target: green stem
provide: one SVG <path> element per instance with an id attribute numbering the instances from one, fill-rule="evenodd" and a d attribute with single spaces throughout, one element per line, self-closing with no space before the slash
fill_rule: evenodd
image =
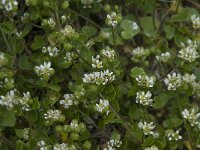
<path id="1" fill-rule="evenodd" d="M 68 8 L 71 12 L 84 19 L 92 24 L 96 27 L 100 29 L 101 29 L 101 26 L 100 26 L 90 19 L 83 15 L 70 8 Z"/>
<path id="2" fill-rule="evenodd" d="M 5 42 L 6 45 L 10 53 L 12 53 L 12 51 L 7 39 L 4 33 L 3 32 L 2 30 L 1 33 Z"/>
<path id="3" fill-rule="evenodd" d="M 176 11 L 175 12 L 177 13 L 179 9 L 179 7 L 181 3 L 182 0 L 178 0 L 177 7 L 176 6 Z"/>

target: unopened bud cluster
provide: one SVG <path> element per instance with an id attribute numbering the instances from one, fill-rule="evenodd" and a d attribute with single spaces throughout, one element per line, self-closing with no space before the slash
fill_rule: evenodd
<path id="1" fill-rule="evenodd" d="M 107 15 L 106 22 L 107 25 L 114 27 L 116 27 L 119 22 L 121 22 L 122 18 L 122 16 L 121 15 L 116 13 L 117 12 L 111 12 L 111 13 Z"/>
<path id="2" fill-rule="evenodd" d="M 114 61 L 115 60 L 116 54 L 114 50 L 107 46 L 106 47 L 106 48 L 101 50 L 101 54 L 105 57 L 106 57 L 108 61 Z"/>

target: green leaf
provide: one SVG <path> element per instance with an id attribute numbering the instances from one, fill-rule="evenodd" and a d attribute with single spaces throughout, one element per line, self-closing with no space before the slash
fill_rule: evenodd
<path id="1" fill-rule="evenodd" d="M 0 28 L 3 32 L 7 34 L 11 34 L 16 33 L 16 29 L 14 23 L 10 21 L 4 21 L 4 22 L 0 24 Z"/>
<path id="2" fill-rule="evenodd" d="M 166 128 L 176 128 L 180 126 L 183 122 L 183 120 L 179 118 L 175 117 L 174 118 L 168 119 L 163 122 L 163 126 Z"/>
<path id="3" fill-rule="evenodd" d="M 153 18 L 151 17 L 142 17 L 140 20 L 141 26 L 146 36 L 151 37 L 155 37 L 157 32 L 156 30 L 156 26 L 155 28 L 154 26 Z M 154 21 L 157 23 L 155 25 L 158 24 L 158 21 Z"/>
<path id="4" fill-rule="evenodd" d="M 144 70 L 142 69 L 144 68 L 135 67 L 131 69 L 131 77 L 134 78 L 138 76 L 139 75 L 145 74 Z"/>
<path id="5" fill-rule="evenodd" d="M 103 120 L 103 123 L 106 124 L 108 124 L 112 122 L 112 121 L 115 117 L 116 116 L 112 113 L 109 113 L 106 117 L 106 114 Z"/>
<path id="6" fill-rule="evenodd" d="M 55 83 L 50 83 L 52 84 L 48 84 L 48 88 L 57 92 L 59 92 L 61 89 L 60 85 L 59 85 Z"/>
<path id="7" fill-rule="evenodd" d="M 150 146 L 154 143 L 154 139 L 153 136 L 151 136 L 147 137 L 144 141 L 143 146 L 145 147 Z"/>
<path id="8" fill-rule="evenodd" d="M 38 119 L 38 112 L 36 111 L 28 111 L 30 112 L 26 112 L 24 115 L 25 119 L 30 122 L 33 123 L 37 121 Z"/>
<path id="9" fill-rule="evenodd" d="M 31 106 L 31 110 L 36 110 L 40 108 L 40 104 L 38 100 L 38 98 L 34 98 L 33 101 L 33 102 Z"/>
<path id="10" fill-rule="evenodd" d="M 32 70 L 33 69 L 33 65 L 30 61 L 28 56 L 22 55 L 19 59 L 19 67 L 22 69 L 28 70 Z"/>
<path id="11" fill-rule="evenodd" d="M 163 107 L 164 107 L 170 98 L 170 96 L 165 93 L 160 94 L 159 96 L 155 96 L 154 99 L 153 108 L 155 109 L 159 109 Z"/>
<path id="12" fill-rule="evenodd" d="M 136 119 L 136 120 L 141 118 L 142 116 L 143 118 L 143 110 L 139 107 L 134 105 L 130 107 L 129 110 L 128 114 L 131 119 Z"/>
<path id="13" fill-rule="evenodd" d="M 32 49 L 35 50 L 42 48 L 44 45 L 44 40 L 42 36 L 36 35 L 34 39 L 34 41 L 31 46 Z"/>
<path id="14" fill-rule="evenodd" d="M 125 39 L 129 39 L 133 37 L 134 36 L 139 33 L 140 29 L 138 25 L 137 26 L 136 22 L 130 20 L 124 19 L 121 23 L 121 25 L 120 25 L 123 30 L 121 33 L 122 37 Z"/>
<path id="15" fill-rule="evenodd" d="M 89 38 L 95 35 L 97 31 L 97 29 L 95 27 L 91 26 L 84 26 L 82 29 L 83 34 Z"/>
<path id="16" fill-rule="evenodd" d="M 164 28 L 164 30 L 166 34 L 167 39 L 172 39 L 174 36 L 175 32 L 175 28 L 174 27 L 170 25 L 166 25 Z"/>
<path id="17" fill-rule="evenodd" d="M 14 111 L 10 110 L 5 111 L 7 112 L 2 112 L 0 115 L 0 126 L 5 127 L 11 127 L 15 125 L 16 119 Z"/>
<path id="18" fill-rule="evenodd" d="M 26 146 L 24 142 L 20 140 L 19 139 L 16 143 L 16 149 L 14 150 L 26 150 Z"/>
<path id="19" fill-rule="evenodd" d="M 22 129 L 15 129 L 15 131 L 16 135 L 20 138 L 23 138 L 24 136 L 24 130 Z"/>

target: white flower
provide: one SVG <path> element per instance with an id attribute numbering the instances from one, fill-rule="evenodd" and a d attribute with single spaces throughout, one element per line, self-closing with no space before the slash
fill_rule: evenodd
<path id="1" fill-rule="evenodd" d="M 102 84 L 103 85 L 108 84 L 106 83 L 111 82 L 115 80 L 115 75 L 107 69 L 108 70 L 98 72 L 94 72 L 89 74 L 84 74 L 83 82 L 88 83 L 94 83 L 98 85 Z"/>
<path id="2" fill-rule="evenodd" d="M 91 4 L 93 3 L 93 0 L 81 0 L 82 5 L 83 3 L 83 8 L 91 8 Z"/>
<path id="3" fill-rule="evenodd" d="M 54 57 L 58 55 L 59 51 L 56 47 L 52 47 L 48 46 L 49 47 L 43 47 L 42 52 L 44 53 L 48 53 L 50 57 Z"/>
<path id="4" fill-rule="evenodd" d="M 53 74 L 54 73 L 54 69 L 52 68 L 51 67 L 51 62 L 44 62 L 44 64 L 39 66 L 37 66 L 36 65 L 35 70 L 38 76 L 46 75 L 49 76 Z"/>
<path id="5" fill-rule="evenodd" d="M 0 96 L 0 105 L 6 106 L 7 109 L 11 109 L 15 107 L 14 106 L 18 104 L 19 99 L 20 98 L 16 96 L 15 91 L 17 90 L 12 90 L 8 92 L 7 93 L 5 96 Z"/>
<path id="6" fill-rule="evenodd" d="M 70 37 L 75 33 L 75 29 L 71 28 L 73 27 L 69 25 L 66 25 L 65 28 L 60 31 L 64 36 L 66 36 Z"/>
<path id="7" fill-rule="evenodd" d="M 101 51 L 102 55 L 106 57 L 109 61 L 114 61 L 116 55 L 114 49 L 113 51 L 110 47 L 106 46 L 106 48 Z"/>
<path id="8" fill-rule="evenodd" d="M 100 55 L 97 55 L 96 58 L 93 56 L 92 57 L 92 67 L 94 68 L 98 68 L 99 69 L 103 67 L 103 64 L 101 60 L 100 62 Z"/>
<path id="9" fill-rule="evenodd" d="M 197 29 L 200 28 L 200 17 L 199 17 L 194 14 L 194 15 L 191 16 L 191 20 L 193 24 L 193 28 Z"/>
<path id="10" fill-rule="evenodd" d="M 186 46 L 183 42 L 182 44 L 183 48 L 179 51 L 179 55 L 178 56 L 186 61 L 191 62 L 192 62 L 198 58 L 199 58 L 199 54 L 198 54 L 197 50 L 199 43 L 200 42 L 194 41 L 193 43 L 193 41 L 189 39 L 187 40 L 187 44 Z"/>
<path id="11" fill-rule="evenodd" d="M 67 143 L 63 143 L 61 144 L 56 144 L 54 145 L 53 150 L 68 150 L 68 146 Z"/>
<path id="12" fill-rule="evenodd" d="M 141 92 L 137 92 L 136 95 L 137 95 L 136 98 L 136 103 L 137 103 L 147 106 L 151 106 L 153 102 L 153 99 L 151 99 L 152 94 L 151 94 L 149 90 L 146 94 L 144 91 L 139 91 Z"/>
<path id="13" fill-rule="evenodd" d="M 199 98 L 200 96 L 200 82 L 193 82 L 192 84 L 193 90 L 193 94 L 196 94 Z"/>
<path id="14" fill-rule="evenodd" d="M 117 19 L 116 21 L 116 16 L 117 16 L 116 12 L 111 12 L 111 14 L 108 14 L 107 17 L 106 22 L 107 20 L 107 24 L 113 27 L 115 27 L 118 23 Z"/>
<path id="15" fill-rule="evenodd" d="M 73 60 L 74 59 L 78 58 L 77 57 L 77 55 L 73 52 L 67 52 L 65 58 L 64 56 L 65 62 L 67 62 L 71 63 Z"/>
<path id="16" fill-rule="evenodd" d="M 0 67 L 1 67 L 6 64 L 7 60 L 7 58 L 6 58 L 4 53 L 2 52 L 0 52 Z"/>
<path id="17" fill-rule="evenodd" d="M 165 84 L 168 86 L 168 90 L 173 90 L 174 91 L 179 87 L 182 85 L 182 79 L 181 75 L 174 72 L 172 75 L 168 74 L 167 76 L 168 77 L 164 79 Z"/>
<path id="18" fill-rule="evenodd" d="M 179 135 L 179 130 L 176 130 L 176 132 L 172 131 L 167 134 L 167 136 L 169 140 L 169 141 L 176 140 L 177 141 L 182 139 L 182 137 L 183 136 Z"/>
<path id="19" fill-rule="evenodd" d="M 169 52 L 164 52 L 166 53 L 161 53 L 161 55 L 160 56 L 156 56 L 156 58 L 158 61 L 165 62 L 170 61 L 168 60 L 172 57 L 171 56 Z"/>
<path id="20" fill-rule="evenodd" d="M 49 20 L 47 22 L 49 26 L 53 28 L 53 26 L 54 28 L 56 24 L 53 18 L 49 18 Z"/>
<path id="21" fill-rule="evenodd" d="M 103 113 L 105 112 L 107 116 L 109 113 L 109 101 L 107 100 L 99 99 L 99 103 L 95 105 L 97 106 L 95 107 L 98 112 Z"/>
<path id="22" fill-rule="evenodd" d="M 30 129 L 31 128 L 24 128 L 23 131 L 23 137 L 26 141 L 27 140 L 29 139 Z"/>
<path id="23" fill-rule="evenodd" d="M 147 87 L 148 88 L 153 87 L 155 82 L 155 78 L 153 77 L 149 77 L 145 75 L 139 75 L 136 77 L 136 81 L 137 81 L 139 86 Z"/>
<path id="24" fill-rule="evenodd" d="M 48 124 L 58 121 L 59 121 L 65 116 L 62 115 L 60 110 L 48 110 L 44 115 L 45 122 Z"/>
<path id="25" fill-rule="evenodd" d="M 143 150 L 159 150 L 157 146 L 154 145 L 150 147 L 147 147 Z"/>
<path id="26" fill-rule="evenodd" d="M 60 104 L 64 105 L 64 109 L 65 107 L 66 109 L 73 105 L 77 105 L 78 103 L 79 102 L 75 100 L 77 99 L 75 99 L 73 94 L 65 94 L 64 96 L 64 100 L 60 100 Z"/>
<path id="27" fill-rule="evenodd" d="M 143 133 L 146 135 L 153 135 L 154 134 L 153 129 L 154 131 L 155 125 L 154 126 L 153 122 L 148 123 L 146 122 L 139 122 L 138 125 L 139 129 L 143 130 Z"/>
<path id="28" fill-rule="evenodd" d="M 30 92 L 26 92 L 28 93 L 23 93 L 23 97 L 19 99 L 19 103 L 22 109 L 22 110 L 27 111 L 31 110 L 30 109 L 29 102 L 31 98 Z"/>
<path id="29" fill-rule="evenodd" d="M 137 30 L 139 27 L 136 22 L 132 22 L 131 27 L 133 30 Z"/>
<path id="30" fill-rule="evenodd" d="M 196 109 L 187 110 L 189 109 L 184 109 L 184 111 L 182 111 L 183 118 L 187 120 L 191 125 L 192 126 L 200 124 L 199 123 L 198 118 L 199 120 L 200 114 L 200 113 L 196 113 L 195 110 Z"/>
<path id="31" fill-rule="evenodd" d="M 23 21 L 28 20 L 28 19 L 30 15 L 28 12 L 26 12 L 22 15 L 24 16 L 21 16 L 21 21 Z"/>
<path id="32" fill-rule="evenodd" d="M 134 56 L 135 57 L 139 57 L 147 55 L 146 54 L 144 47 L 136 47 L 138 48 L 134 48 L 132 51 L 132 52 Z"/>
<path id="33" fill-rule="evenodd" d="M 187 83 L 192 85 L 195 81 L 196 80 L 196 76 L 193 74 L 189 75 L 191 74 L 185 73 L 187 74 L 184 74 L 183 78 L 182 76 L 183 81 Z"/>
<path id="34" fill-rule="evenodd" d="M 111 138 L 109 142 L 108 140 L 107 147 L 107 148 L 102 149 L 104 150 L 116 150 L 116 148 L 118 148 L 122 145 L 122 141 L 120 139 L 120 135 L 118 134 L 116 135 L 118 136 L 112 139 Z"/>

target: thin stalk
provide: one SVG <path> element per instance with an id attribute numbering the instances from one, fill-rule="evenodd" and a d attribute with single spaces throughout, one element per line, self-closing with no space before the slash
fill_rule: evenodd
<path id="1" fill-rule="evenodd" d="M 176 11 L 175 12 L 177 13 L 182 0 L 178 0 L 177 7 L 176 6 Z"/>
<path id="2" fill-rule="evenodd" d="M 12 51 L 7 39 L 4 33 L 1 31 L 1 33 L 5 42 L 6 45 L 10 53 L 12 53 Z"/>

